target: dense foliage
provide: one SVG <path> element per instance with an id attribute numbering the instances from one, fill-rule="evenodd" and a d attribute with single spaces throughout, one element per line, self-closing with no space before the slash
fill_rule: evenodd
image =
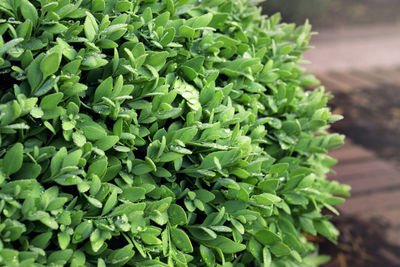
<path id="1" fill-rule="evenodd" d="M 310 24 L 299 27 L 282 23 L 278 15 L 265 18 L 252 0 L 32 0 L 0 0 L 0 212 L 0 265 L 16 266 L 314 266 L 325 259 L 317 255 L 315 245 L 307 241 L 306 234 L 321 234 L 334 241 L 338 234 L 326 215 L 320 215 L 323 208 L 336 212 L 333 206 L 344 200 L 334 195 L 348 195 L 348 187 L 324 179 L 335 160 L 325 155 L 326 151 L 342 144 L 343 137 L 325 132 L 330 123 L 338 119 L 326 106 L 329 97 L 321 87 L 311 92 L 302 89 L 317 81 L 299 66 L 310 37 Z"/>

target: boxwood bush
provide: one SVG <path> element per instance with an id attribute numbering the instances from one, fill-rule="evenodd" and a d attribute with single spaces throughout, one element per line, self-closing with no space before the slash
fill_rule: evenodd
<path id="1" fill-rule="evenodd" d="M 245 0 L 0 0 L 0 238 L 0 266 L 310 266 L 315 266 L 325 260 L 307 237 L 319 233 L 334 242 L 338 234 L 324 209 L 337 213 L 334 206 L 344 201 L 337 195 L 347 195 L 349 187 L 325 179 L 335 160 L 326 155 L 327 150 L 342 145 L 343 136 L 326 132 L 330 123 L 338 119 L 326 106 L 329 97 L 322 87 L 312 91 L 302 90 L 317 81 L 300 66 L 303 51 L 309 48 L 310 24 L 297 28 L 292 24 L 280 23 L 280 16 L 263 17 L 256 5 L 258 1 Z"/>

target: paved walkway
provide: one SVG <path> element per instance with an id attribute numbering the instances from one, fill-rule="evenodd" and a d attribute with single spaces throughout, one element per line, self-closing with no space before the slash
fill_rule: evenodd
<path id="1" fill-rule="evenodd" d="M 329 178 L 340 182 L 352 186 L 352 196 L 343 204 L 337 208 L 345 215 L 349 215 L 358 217 L 368 221 L 379 219 L 391 225 L 386 229 L 386 237 L 389 242 L 396 245 L 400 245 L 400 208 L 399 204 L 400 196 L 400 172 L 391 165 L 379 159 L 371 152 L 359 146 L 352 144 L 350 140 L 347 140 L 346 144 L 341 148 L 330 153 L 332 157 L 339 159 L 339 164 L 334 167 L 336 174 L 332 174 Z"/>
<path id="2" fill-rule="evenodd" d="M 380 67 L 387 68 L 395 66 L 400 66 L 400 24 L 394 25 L 379 26 L 332 30 L 328 30 L 321 32 L 317 35 L 313 36 L 311 43 L 315 48 L 305 53 L 305 59 L 309 60 L 313 63 L 306 66 L 320 74 L 329 71 L 343 71 L 357 69 L 363 70 Z"/>
<path id="3" fill-rule="evenodd" d="M 391 243 L 400 246 L 400 170 L 392 165 L 383 160 L 379 159 L 374 153 L 352 143 L 348 138 L 346 144 L 341 148 L 330 153 L 331 156 L 339 160 L 339 164 L 333 168 L 337 172 L 328 178 L 333 179 L 352 186 L 352 196 L 342 205 L 338 207 L 344 214 L 359 217 L 368 221 L 373 220 L 377 218 L 387 222 L 389 226 L 386 230 L 387 240 Z M 400 84 L 400 68 L 394 68 L 386 69 L 381 68 L 361 71 L 331 71 L 318 75 L 319 78 L 329 91 L 334 94 L 340 92 L 348 93 L 352 90 L 358 89 L 359 90 L 372 88 L 376 89 L 383 88 L 387 85 Z"/>

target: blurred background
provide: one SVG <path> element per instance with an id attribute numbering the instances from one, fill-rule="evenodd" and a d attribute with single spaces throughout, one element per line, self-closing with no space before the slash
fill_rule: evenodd
<path id="1" fill-rule="evenodd" d="M 264 14 L 281 13 L 284 21 L 302 24 L 308 19 L 317 33 L 310 42 L 314 48 L 306 52 L 305 59 L 313 63 L 304 65 L 317 76 L 325 87 L 335 97 L 329 102 L 334 112 L 344 115 L 344 119 L 334 124 L 331 130 L 347 135 L 346 144 L 341 148 L 329 153 L 340 161 L 334 168 L 336 174 L 329 175 L 329 179 L 334 179 L 352 186 L 352 197 L 339 207 L 342 216 L 332 219 L 341 232 L 338 246 L 333 245 L 322 238 L 317 238 L 313 241 L 320 243 L 321 253 L 331 255 L 332 261 L 325 267 L 361 267 L 400 266 L 400 0 L 268 0 L 262 4 Z"/>

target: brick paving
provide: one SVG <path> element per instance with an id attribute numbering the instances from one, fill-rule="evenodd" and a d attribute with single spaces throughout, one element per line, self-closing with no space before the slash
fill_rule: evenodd
<path id="1" fill-rule="evenodd" d="M 352 143 L 348 140 L 343 147 L 331 152 L 330 156 L 338 159 L 340 163 L 334 167 L 335 174 L 330 174 L 329 179 L 333 179 L 352 186 L 352 196 L 343 204 L 337 207 L 342 214 L 361 218 L 367 221 L 380 220 L 389 224 L 386 230 L 386 237 L 388 241 L 395 245 L 400 245 L 400 207 L 399 203 L 400 197 L 400 171 L 391 165 L 377 158 L 372 152 Z"/>
<path id="2" fill-rule="evenodd" d="M 314 37 L 311 44 L 316 47 L 305 54 L 305 58 L 313 63 L 307 67 L 313 70 L 329 92 L 335 95 L 339 91 L 346 94 L 353 90 L 372 89 L 379 89 L 389 85 L 400 86 L 400 25 L 386 25 L 373 27 L 326 31 Z M 334 179 L 352 186 L 352 196 L 343 204 L 337 208 L 345 215 L 361 218 L 367 221 L 373 221 L 377 219 L 388 223 L 386 230 L 386 239 L 394 245 L 400 245 L 400 169 L 377 157 L 373 152 L 355 144 L 349 139 L 342 148 L 330 152 L 331 156 L 339 160 L 339 164 L 334 167 L 335 174 L 330 175 L 328 179 Z"/>
<path id="3" fill-rule="evenodd" d="M 311 44 L 314 48 L 305 53 L 305 59 L 313 62 L 306 67 L 314 70 L 319 73 L 325 73 L 329 71 L 337 71 L 341 72 L 354 69 L 363 70 L 377 68 L 389 68 L 400 65 L 400 24 L 394 24 L 392 25 L 385 25 L 365 27 L 357 27 L 340 29 L 324 30 L 312 38 Z"/>
<path id="4" fill-rule="evenodd" d="M 366 70 L 360 70 L 356 69 L 343 71 L 341 72 L 332 70 L 321 73 L 316 72 L 316 76 L 321 80 L 321 84 L 324 85 L 327 90 L 328 91 L 333 93 L 337 92 L 341 92 L 348 93 L 357 89 L 378 89 L 390 85 L 398 87 L 400 86 L 400 64 L 397 66 L 386 68 L 378 67 Z"/>
<path id="5" fill-rule="evenodd" d="M 395 245 L 400 245 L 400 169 L 380 159 L 372 152 L 347 140 L 345 145 L 341 148 L 330 152 L 331 156 L 339 160 L 339 164 L 334 167 L 335 174 L 330 175 L 328 179 L 333 179 L 352 186 L 352 196 L 343 204 L 338 207 L 342 214 L 361 218 L 367 221 L 372 221 L 377 219 L 389 223 L 386 229 L 386 239 L 391 243 Z M 316 74 L 331 93 L 335 94 L 339 91 L 348 93 L 352 90 L 359 89 L 374 88 L 378 89 L 388 85 L 400 83 L 400 68 L 394 67 L 388 69 L 378 68 L 367 70 L 350 70 L 342 72 L 334 71 L 328 71 L 322 74 Z M 387 76 L 378 74 L 386 73 Z"/>
<path id="6" fill-rule="evenodd" d="M 372 89 L 381 89 L 389 86 L 395 88 L 400 86 L 400 24 L 395 25 L 378 25 L 370 27 L 360 27 L 325 30 L 312 38 L 311 45 L 315 48 L 305 52 L 305 60 L 312 62 L 306 68 L 313 71 L 322 82 L 328 92 L 334 95 L 340 91 L 341 95 L 345 93 L 350 93 L 355 90 Z M 391 244 L 400 247 L 400 168 L 380 158 L 372 152 L 358 145 L 347 139 L 345 146 L 330 152 L 330 155 L 340 161 L 334 168 L 335 174 L 329 175 L 328 179 L 337 180 L 342 183 L 349 184 L 352 188 L 351 192 L 352 196 L 343 204 L 337 207 L 344 217 L 357 218 L 361 219 L 369 225 L 381 225 L 377 220 L 386 224 L 382 231 L 383 237 Z M 376 251 L 388 252 L 387 258 L 391 258 L 400 265 L 400 255 L 391 255 L 389 250 L 377 244 Z M 336 260 L 334 264 L 328 266 L 349 266 L 344 259 L 344 265 Z"/>

